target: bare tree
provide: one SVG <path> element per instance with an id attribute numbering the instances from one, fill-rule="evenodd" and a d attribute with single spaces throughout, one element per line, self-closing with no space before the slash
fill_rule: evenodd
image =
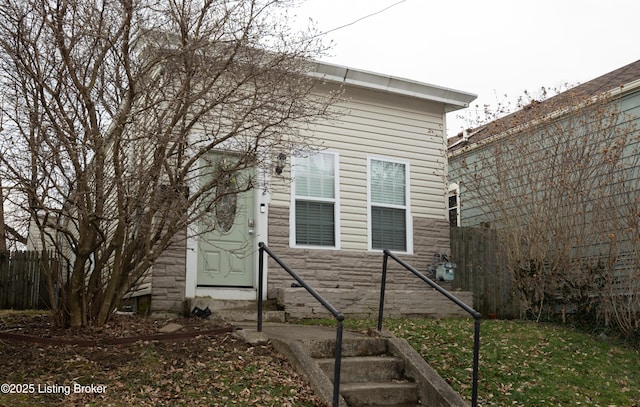
<path id="1" fill-rule="evenodd" d="M 541 103 L 533 101 L 520 111 L 488 125 L 481 130 L 488 135 L 483 145 L 462 155 L 464 202 L 476 202 L 466 213 L 479 216 L 497 230 L 502 249 L 524 308 L 540 318 L 543 311 L 562 311 L 563 318 L 567 310 L 587 311 L 599 316 L 624 315 L 638 325 L 639 296 L 638 277 L 639 264 L 635 255 L 638 251 L 638 206 L 628 205 L 639 200 L 637 133 L 636 123 L 621 109 L 621 99 L 608 94 L 592 97 L 569 91 Z M 616 321 L 617 325 L 632 326 L 631 322 Z"/>
<path id="2" fill-rule="evenodd" d="M 326 116 L 335 97 L 315 93 L 307 61 L 325 50 L 313 32 L 295 33 L 286 26 L 289 0 L 105 0 L 94 2 L 75 0 L 6 0 L 0 7 L 0 58 L 6 117 L 1 142 L 2 176 L 26 217 L 39 228 L 42 245 L 53 245 L 69 267 L 51 280 L 63 282 L 58 312 L 73 326 L 105 323 L 125 293 L 153 263 L 163 249 L 189 232 L 206 230 L 187 227 L 206 217 L 207 210 L 226 196 L 256 187 L 256 178 L 244 169 L 268 166 L 272 155 L 304 142 L 298 129 Z"/>

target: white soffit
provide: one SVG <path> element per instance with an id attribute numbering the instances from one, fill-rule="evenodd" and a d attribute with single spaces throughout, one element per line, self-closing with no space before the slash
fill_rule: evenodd
<path id="1" fill-rule="evenodd" d="M 367 71 L 359 70 L 317 61 L 313 63 L 311 75 L 319 79 L 334 82 L 396 94 L 445 104 L 445 111 L 450 112 L 468 107 L 471 102 L 476 99 L 477 95 L 461 91 L 411 80 Z"/>

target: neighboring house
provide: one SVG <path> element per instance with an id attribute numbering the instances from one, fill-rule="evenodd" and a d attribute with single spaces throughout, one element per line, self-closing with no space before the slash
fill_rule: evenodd
<path id="1" fill-rule="evenodd" d="M 257 178 L 269 181 L 238 198 L 238 211 L 233 224 L 169 249 L 156 262 L 150 276 L 136 287 L 136 295 L 151 294 L 153 310 L 181 309 L 184 300 L 201 297 L 256 300 L 258 281 L 258 243 L 262 241 L 316 289 L 346 313 L 374 315 L 377 310 L 382 262 L 382 249 L 391 249 L 419 270 L 426 272 L 434 253 L 449 253 L 449 223 L 447 219 L 446 144 L 446 113 L 467 107 L 476 95 L 441 87 L 325 63 L 316 63 L 312 75 L 318 79 L 318 92 L 343 91 L 344 96 L 338 106 L 340 116 L 305 131 L 316 141 L 316 151 L 281 151 L 273 173 L 259 173 Z M 431 299 L 424 285 L 406 271 L 397 270 L 389 277 L 388 290 L 402 290 L 387 300 L 389 312 L 448 314 L 451 307 L 444 298 Z M 295 280 L 270 261 L 265 275 L 267 296 L 281 301 L 292 316 L 313 315 L 321 307 L 314 299 L 291 285 Z"/>
<path id="2" fill-rule="evenodd" d="M 562 109 L 568 109 L 579 102 L 608 92 L 613 94 L 622 111 L 632 117 L 640 117 L 640 60 L 587 82 L 542 102 L 535 102 L 519 111 L 475 129 L 469 129 L 448 140 L 448 167 L 450 196 L 456 196 L 449 203 L 455 202 L 454 208 L 458 211 L 451 211 L 451 216 L 457 216 L 457 220 L 451 219 L 451 225 L 466 226 L 478 226 L 492 220 L 482 216 L 483 211 L 477 209 L 482 203 L 465 197 L 464 176 L 473 175 L 474 169 L 473 163 L 477 161 L 478 154 L 499 143 L 508 144 L 516 137 L 522 134 L 521 130 L 544 115 L 563 114 Z"/>
<path id="3" fill-rule="evenodd" d="M 571 194 L 575 185 L 590 185 L 577 179 L 567 180 L 572 185 L 567 185 L 559 178 L 547 180 L 547 185 L 542 185 L 543 180 L 535 172 L 549 169 L 538 170 L 535 163 L 529 163 L 524 155 L 530 152 L 547 150 L 547 157 L 556 157 L 555 161 L 544 162 L 546 167 L 556 166 L 567 173 L 580 174 L 574 171 L 576 167 L 586 167 L 583 163 L 595 160 L 597 154 L 608 154 L 616 149 L 616 138 L 622 128 L 635 121 L 636 125 L 640 116 L 640 64 L 639 60 L 541 102 L 536 101 L 519 111 L 475 129 L 468 130 L 448 140 L 448 166 L 450 201 L 450 223 L 455 226 L 493 228 L 509 228 L 509 222 L 497 218 L 496 211 L 487 210 L 492 199 L 490 191 L 495 191 L 494 203 L 506 195 L 504 185 L 510 185 L 513 190 L 511 205 L 520 209 L 520 219 L 530 215 L 530 203 L 545 195 L 563 203 L 563 188 Z M 576 200 L 566 199 L 565 206 L 571 206 L 580 199 L 580 210 L 575 206 L 566 208 L 567 218 L 580 211 L 583 221 L 566 227 L 562 224 L 552 233 L 542 239 L 548 239 L 547 245 L 552 246 L 562 238 L 555 235 L 572 228 L 579 229 L 582 247 L 558 249 L 559 254 L 569 257 L 569 250 L 582 253 L 578 257 L 592 256 L 600 259 L 607 255 L 609 261 L 618 263 L 609 266 L 598 264 L 592 267 L 610 267 L 613 275 L 619 276 L 623 268 L 631 269 L 632 275 L 638 268 L 637 260 L 631 262 L 629 246 L 633 246 L 630 235 L 637 227 L 637 217 L 616 220 L 617 205 L 631 205 L 635 199 L 623 192 L 622 185 L 613 185 L 624 177 L 630 185 L 624 186 L 637 197 L 638 185 L 638 131 L 627 138 L 621 162 L 612 174 L 599 174 L 617 181 L 600 184 L 598 193 L 592 190 L 576 191 Z M 602 117 L 604 124 L 596 136 L 594 121 L 585 116 L 575 120 L 577 107 L 588 104 L 608 94 L 607 104 L 621 114 L 614 127 Z M 511 167 L 530 165 L 529 177 L 514 178 L 515 171 L 504 171 L 501 185 L 496 180 L 500 171 L 488 169 L 499 165 L 484 166 L 488 158 L 496 161 L 495 149 L 509 150 L 511 154 L 501 165 Z M 566 149 L 566 140 L 599 146 L 590 150 L 594 154 L 581 156 Z M 604 220 L 590 218 L 590 213 L 596 205 L 609 208 L 606 221 L 615 226 L 608 230 L 603 227 Z M 475 180 L 483 180 L 484 192 L 478 192 L 471 187 Z M 515 235 L 511 238 L 524 242 L 521 246 L 534 246 L 526 237 Z M 558 145 L 551 137 L 563 140 L 562 153 L 557 153 Z M 559 266 L 569 273 L 576 263 Z M 557 193 L 544 195 L 544 188 L 553 188 Z M 563 209 L 561 205 L 549 205 L 545 208 Z M 544 205 L 538 205 L 540 211 L 544 217 Z M 522 262 L 526 254 L 516 253 Z M 610 255 L 614 249 L 618 251 L 615 256 Z M 593 170 L 588 177 L 595 177 Z M 562 220 L 561 215 L 554 218 Z"/>

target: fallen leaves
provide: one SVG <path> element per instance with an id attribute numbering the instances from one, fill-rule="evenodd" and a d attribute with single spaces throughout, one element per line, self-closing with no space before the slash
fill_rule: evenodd
<path id="1" fill-rule="evenodd" d="M 590 336 L 562 326 L 541 324 L 522 321 L 496 321 L 482 321 L 481 329 L 479 401 L 482 406 L 523 406 L 542 405 L 559 406 L 574 405 L 607 406 L 611 405 L 640 407 L 640 354 L 638 350 L 602 341 Z M 460 318 L 435 320 L 429 319 L 385 321 L 385 325 L 396 335 L 406 338 L 412 345 L 450 385 L 469 400 L 471 393 L 471 375 L 473 340 L 473 320 Z"/>
<path id="2" fill-rule="evenodd" d="M 520 377 L 526 378 L 532 383 L 522 387 L 527 397 L 518 398 L 519 405 L 546 404 L 562 406 L 567 405 L 588 405 L 592 406 L 616 404 L 633 406 L 640 395 L 640 387 L 636 387 L 632 394 L 624 394 L 625 390 L 623 386 L 611 386 L 611 382 L 630 371 L 639 380 L 638 372 L 640 368 L 640 355 L 636 350 L 622 346 L 613 342 L 604 343 L 589 335 L 563 326 L 518 322 L 513 324 L 519 327 L 523 333 L 528 332 L 532 333 L 529 339 L 523 338 L 515 342 L 513 346 L 525 346 L 529 343 L 529 351 L 513 359 L 514 370 L 518 371 L 514 379 L 517 383 Z"/>
<path id="3" fill-rule="evenodd" d="M 105 385 L 106 394 L 38 394 L 22 395 L 0 394 L 0 405 L 25 406 L 44 404 L 79 406 L 91 405 L 138 406 L 316 406 L 323 405 L 304 380 L 296 374 L 290 364 L 270 346 L 251 347 L 229 334 L 218 336 L 201 336 L 174 342 L 148 341 L 125 345 L 109 345 L 85 348 L 70 346 L 45 346 L 10 341 L 0 342 L 0 357 L 3 361 L 3 381 L 10 383 Z M 137 335 L 156 331 L 164 323 L 145 320 L 137 322 L 117 322 L 108 329 L 92 332 L 91 335 L 123 335 L 117 330 L 126 328 L 127 332 Z M 53 331 L 47 326 L 35 326 L 46 320 L 31 320 L 27 319 L 11 323 L 14 330 L 24 323 L 23 330 L 33 334 L 41 329 L 49 336 Z M 189 330 L 210 328 L 209 321 L 181 321 Z M 77 334 L 84 338 L 89 334 L 81 332 Z"/>

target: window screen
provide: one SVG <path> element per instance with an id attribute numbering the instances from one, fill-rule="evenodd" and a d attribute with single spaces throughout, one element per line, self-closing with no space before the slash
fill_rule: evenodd
<path id="1" fill-rule="evenodd" d="M 371 159 L 370 165 L 371 227 L 371 249 L 385 249 L 403 251 L 407 251 L 407 221 L 406 217 L 407 185 L 406 164 L 397 162 Z"/>
<path id="2" fill-rule="evenodd" d="M 331 153 L 321 153 L 303 157 L 298 157 L 294 160 L 295 200 L 295 245 L 336 246 L 336 224 L 335 220 L 336 192 L 336 156 Z"/>

